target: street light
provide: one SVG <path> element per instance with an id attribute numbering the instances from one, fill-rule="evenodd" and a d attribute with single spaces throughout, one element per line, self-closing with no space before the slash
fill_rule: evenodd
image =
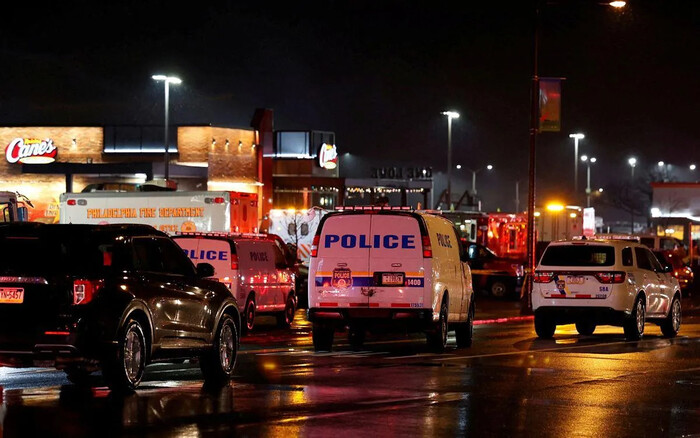
<path id="1" fill-rule="evenodd" d="M 569 137 L 574 139 L 574 149 L 575 153 L 574 162 L 574 193 L 577 194 L 578 192 L 578 146 L 579 140 L 585 138 L 584 134 L 580 133 L 569 134 Z"/>
<path id="2" fill-rule="evenodd" d="M 587 207 L 590 207 L 591 192 L 590 177 L 590 166 L 598 160 L 594 157 L 589 158 L 586 154 L 581 156 L 581 161 L 585 162 L 587 166 L 587 182 L 586 191 L 587 203 Z"/>
<path id="3" fill-rule="evenodd" d="M 448 116 L 448 150 L 447 173 L 447 189 L 446 193 L 447 199 L 447 206 L 450 211 L 452 209 L 451 196 L 451 170 L 452 166 L 451 149 L 451 133 L 452 119 L 456 119 L 459 118 L 459 113 L 455 111 L 445 111 L 440 114 Z"/>
<path id="4" fill-rule="evenodd" d="M 634 170 L 636 166 L 638 160 L 634 157 L 630 157 L 628 160 L 628 164 L 630 165 L 631 169 L 631 182 L 630 186 L 632 190 L 633 187 L 634 181 Z M 630 207 L 631 219 L 631 234 L 635 233 L 634 232 L 634 207 L 632 206 Z"/>
<path id="5" fill-rule="evenodd" d="M 164 160 L 164 177 L 166 184 L 169 177 L 169 154 L 168 133 L 169 111 L 169 84 L 173 84 L 177 85 L 181 83 L 181 79 L 173 76 L 159 75 L 153 75 L 152 78 L 156 81 L 164 81 L 165 99 L 165 116 L 164 139 L 164 147 L 165 151 Z"/>
<path id="6" fill-rule="evenodd" d="M 481 168 L 476 170 L 468 169 L 470 168 L 464 168 L 472 172 L 472 191 L 473 195 L 477 195 L 476 186 L 476 174 L 481 171 L 485 169 L 489 171 L 493 169 L 493 165 L 489 164 L 485 168 Z M 461 165 L 457 165 L 457 169 L 461 169 L 462 167 Z"/>

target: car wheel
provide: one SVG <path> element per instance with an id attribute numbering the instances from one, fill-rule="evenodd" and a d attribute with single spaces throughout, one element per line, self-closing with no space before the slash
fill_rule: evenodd
<path id="1" fill-rule="evenodd" d="M 212 348 L 200 357 L 200 366 L 205 382 L 212 383 L 218 383 L 227 382 L 232 376 L 236 364 L 238 347 L 239 340 L 235 323 L 230 315 L 223 315 L 215 333 Z"/>
<path id="2" fill-rule="evenodd" d="M 475 313 L 473 301 L 472 302 L 469 310 L 468 317 L 468 321 L 465 323 L 458 326 L 455 331 L 456 339 L 457 346 L 461 348 L 471 347 L 473 339 L 473 329 L 474 315 Z"/>
<path id="3" fill-rule="evenodd" d="M 427 343 L 435 352 L 442 353 L 446 348 L 448 329 L 448 325 L 447 302 L 443 300 L 440 311 L 438 322 L 437 322 L 433 331 L 427 334 Z"/>
<path id="4" fill-rule="evenodd" d="M 556 331 L 556 325 L 552 318 L 539 314 L 535 314 L 535 318 L 534 320 L 535 326 L 535 330 L 538 337 L 542 339 L 551 339 Z"/>
<path id="5" fill-rule="evenodd" d="M 330 351 L 332 347 L 333 340 L 334 334 L 334 328 L 328 325 L 320 323 L 314 323 L 312 327 L 312 338 L 315 351 Z"/>
<path id="6" fill-rule="evenodd" d="M 147 350 L 145 339 L 141 325 L 137 320 L 130 319 L 120 331 L 120 335 L 117 341 L 117 346 L 116 353 L 111 357 L 106 359 L 103 364 L 103 374 L 109 387 L 115 391 L 132 391 L 136 389 L 140 383 L 145 371 Z"/>
<path id="7" fill-rule="evenodd" d="M 508 289 L 504 281 L 496 280 L 490 283 L 490 292 L 493 297 L 498 298 L 505 298 L 508 293 Z"/>
<path id="8" fill-rule="evenodd" d="M 248 333 L 253 330 L 255 322 L 256 311 L 255 302 L 253 298 L 249 298 L 246 303 L 244 310 L 243 319 L 244 324 L 243 325 L 244 332 Z"/>
<path id="9" fill-rule="evenodd" d="M 90 371 L 82 367 L 78 366 L 72 366 L 64 369 L 64 371 L 68 380 L 72 383 L 76 385 L 82 386 L 87 385 L 90 379 L 91 373 Z"/>
<path id="10" fill-rule="evenodd" d="M 285 306 L 285 310 L 281 313 L 277 315 L 277 323 L 278 327 L 285 328 L 290 328 L 293 321 L 296 308 L 294 298 L 292 293 L 288 298 Z"/>
<path id="11" fill-rule="evenodd" d="M 676 336 L 680 328 L 681 322 L 681 302 L 678 296 L 675 296 L 672 302 L 671 307 L 669 311 L 669 315 L 664 320 L 660 326 L 662 332 L 665 337 L 671 338 Z"/>
<path id="12" fill-rule="evenodd" d="M 575 324 L 577 331 L 580 335 L 583 335 L 588 336 L 593 334 L 596 328 L 596 324 L 592 322 L 588 321 L 580 321 Z"/>
<path id="13" fill-rule="evenodd" d="M 639 295 L 635 301 L 635 302 L 631 316 L 624 322 L 624 332 L 626 340 L 631 341 L 641 340 L 644 332 L 645 318 L 645 304 L 642 295 Z"/>
<path id="14" fill-rule="evenodd" d="M 348 331 L 348 341 L 351 346 L 354 350 L 359 350 L 364 343 L 365 339 L 365 330 L 360 327 L 350 327 Z"/>

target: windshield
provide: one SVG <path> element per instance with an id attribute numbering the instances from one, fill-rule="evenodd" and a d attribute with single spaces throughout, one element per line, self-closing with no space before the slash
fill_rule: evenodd
<path id="1" fill-rule="evenodd" d="M 541 261 L 541 265 L 550 266 L 569 266 L 580 267 L 611 266 L 615 263 L 614 256 L 614 247 L 610 246 L 596 245 L 550 245 L 545 251 Z"/>

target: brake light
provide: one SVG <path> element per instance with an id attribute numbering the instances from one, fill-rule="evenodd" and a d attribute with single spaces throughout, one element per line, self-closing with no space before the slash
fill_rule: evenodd
<path id="1" fill-rule="evenodd" d="M 554 272 L 547 272 L 535 271 L 535 276 L 534 274 L 533 281 L 536 283 L 548 283 L 552 281 L 554 276 Z"/>
<path id="2" fill-rule="evenodd" d="M 239 265 L 238 262 L 238 257 L 236 254 L 232 254 L 231 257 L 231 269 L 234 270 L 238 270 Z"/>
<path id="3" fill-rule="evenodd" d="M 623 283 L 625 279 L 625 272 L 599 272 L 595 273 L 595 277 L 600 283 L 609 284 Z"/>
<path id="4" fill-rule="evenodd" d="M 74 199 L 70 199 L 68 200 L 67 201 L 67 205 L 72 206 L 76 205 L 76 200 Z"/>
<path id="5" fill-rule="evenodd" d="M 432 250 L 431 245 L 430 238 L 428 235 L 422 235 L 423 258 L 432 258 Z"/>
<path id="6" fill-rule="evenodd" d="M 80 279 L 73 282 L 73 305 L 81 305 L 89 303 L 99 291 L 102 288 L 103 284 L 102 280 L 90 280 Z"/>
<path id="7" fill-rule="evenodd" d="M 318 234 L 314 236 L 311 248 L 311 257 L 317 257 L 318 247 L 320 240 L 320 234 L 319 236 Z"/>
<path id="8" fill-rule="evenodd" d="M 213 200 L 214 203 L 217 204 L 221 204 L 225 201 L 223 197 L 215 197 Z"/>

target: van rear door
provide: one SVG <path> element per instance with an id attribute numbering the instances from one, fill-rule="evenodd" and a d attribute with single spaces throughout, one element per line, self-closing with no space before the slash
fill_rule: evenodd
<path id="1" fill-rule="evenodd" d="M 317 307 L 368 307 L 368 292 L 372 285 L 372 277 L 369 271 L 371 224 L 371 219 L 373 215 L 352 213 L 330 216 L 326 219 L 319 236 L 317 257 L 312 261 L 312 268 L 315 267 L 313 278 L 309 278 L 310 286 L 310 305 Z"/>
<path id="2" fill-rule="evenodd" d="M 370 274 L 373 280 L 374 287 L 369 299 L 369 307 L 392 308 L 421 308 L 426 304 L 429 308 L 432 303 L 424 303 L 424 274 L 422 244 L 422 240 L 418 217 L 407 214 L 387 214 L 380 213 L 371 215 L 372 246 L 369 267 Z"/>

